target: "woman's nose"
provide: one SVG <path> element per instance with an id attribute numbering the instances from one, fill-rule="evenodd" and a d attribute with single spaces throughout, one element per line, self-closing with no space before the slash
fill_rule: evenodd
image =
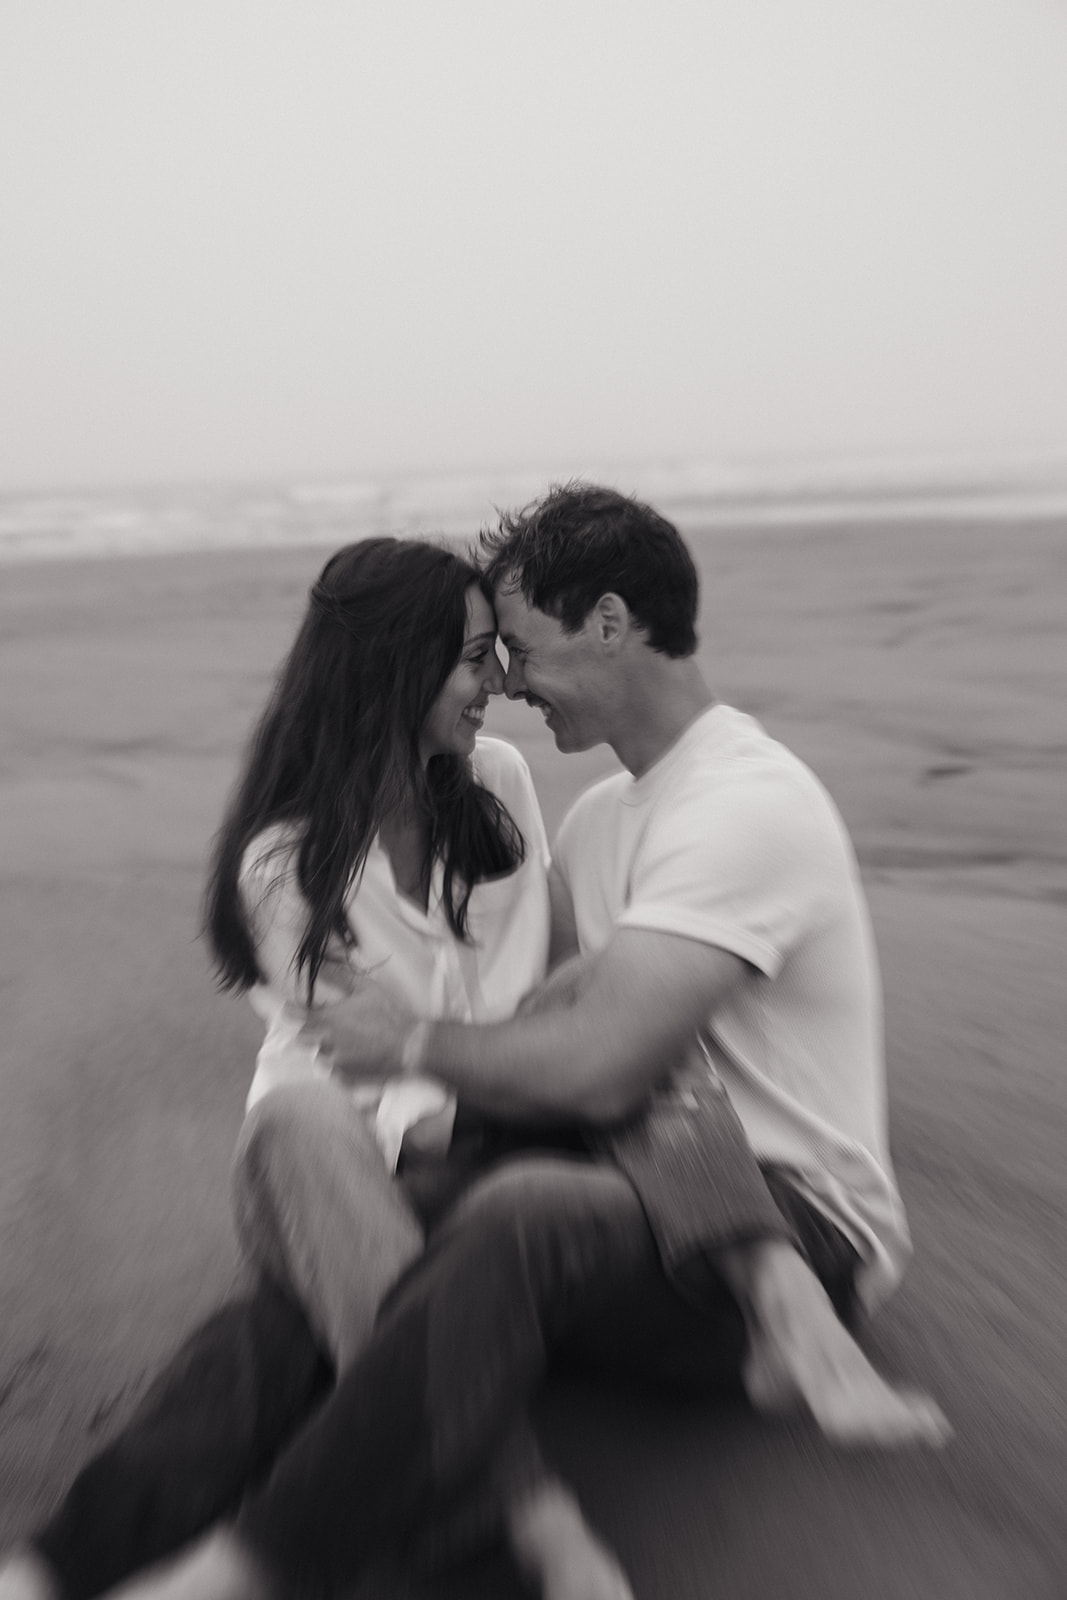
<path id="1" fill-rule="evenodd" d="M 486 666 L 486 673 L 482 683 L 486 692 L 492 695 L 498 695 L 502 693 L 505 685 L 505 670 L 495 651 L 487 657 Z"/>

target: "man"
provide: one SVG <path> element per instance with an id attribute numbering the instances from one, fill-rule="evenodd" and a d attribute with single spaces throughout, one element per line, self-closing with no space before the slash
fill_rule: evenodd
<path id="1" fill-rule="evenodd" d="M 583 795 L 562 825 L 554 867 L 554 914 L 576 954 L 518 1020 L 486 1026 L 412 1021 L 368 984 L 330 1020 L 338 1060 L 358 1071 L 432 1073 L 456 1090 L 462 1103 L 515 1121 L 585 1123 L 603 1160 L 516 1160 L 473 1190 L 389 1300 L 373 1342 L 238 1519 L 145 1593 L 254 1597 L 304 1583 L 343 1584 L 430 1507 L 460 1494 L 514 1427 L 552 1349 L 572 1348 L 604 1365 L 681 1381 L 740 1372 L 757 1404 L 803 1403 L 828 1435 L 843 1442 L 940 1443 L 948 1432 L 936 1406 L 881 1381 L 838 1318 L 875 1305 L 898 1281 L 909 1246 L 887 1150 L 877 967 L 854 859 L 839 818 L 812 774 L 746 716 L 716 703 L 695 660 L 696 572 L 677 531 L 648 508 L 603 489 L 560 489 L 487 540 L 501 636 L 509 656 L 506 691 L 540 710 L 563 752 L 609 742 L 627 770 Z M 585 1587 L 564 1553 L 551 1595 L 627 1593 L 603 1573 Z M 543 1544 L 555 1510 L 534 1482 L 529 1497 L 529 1537 Z M 692 1229 L 688 1196 L 708 1199 L 708 1216 Z M 751 1148 L 731 1136 L 735 1111 Z"/>
<path id="2" fill-rule="evenodd" d="M 506 693 L 539 709 L 564 754 L 608 742 L 627 770 L 578 798 L 556 840 L 552 878 L 556 946 L 581 952 L 573 966 L 557 973 L 535 1015 L 493 1026 L 409 1022 L 369 987 L 355 1000 L 340 1048 L 362 1064 L 433 1071 L 469 1102 L 508 1113 L 610 1123 L 633 1112 L 662 1078 L 663 1066 L 698 1035 L 759 1160 L 851 1243 L 858 1256 L 854 1285 L 860 1306 L 871 1310 L 898 1282 L 911 1247 L 888 1153 L 879 976 L 870 926 L 851 846 L 832 802 L 808 769 L 746 716 L 716 702 L 695 658 L 698 579 L 678 532 L 651 509 L 609 490 L 579 486 L 559 490 L 483 539 L 507 664 Z M 809 1373 L 799 1349 L 793 1381 L 828 1433 L 880 1437 L 883 1427 L 909 1432 L 915 1414 L 877 1380 L 849 1341 L 839 1347 L 856 1380 L 842 1395 L 830 1370 Z"/>

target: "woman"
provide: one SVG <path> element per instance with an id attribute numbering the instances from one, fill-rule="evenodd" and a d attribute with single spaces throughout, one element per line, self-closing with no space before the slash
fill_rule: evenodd
<path id="1" fill-rule="evenodd" d="M 330 1374 L 344 1371 L 366 1344 L 382 1298 L 423 1248 L 427 1233 L 471 1178 L 516 1141 L 457 1112 L 454 1101 L 432 1082 L 341 1084 L 331 1076 L 329 1016 L 367 971 L 419 1015 L 479 1020 L 507 1015 L 545 973 L 549 946 L 546 837 L 527 767 L 513 747 L 480 736 L 488 699 L 503 689 L 493 609 L 477 570 L 451 551 L 427 543 L 379 538 L 343 548 L 326 564 L 254 738 L 218 839 L 208 894 L 207 925 L 221 984 L 249 994 L 266 1027 L 235 1163 L 235 1208 L 242 1244 L 264 1279 L 252 1299 L 225 1309 L 192 1337 L 119 1439 L 84 1470 L 56 1514 L 24 1553 L 0 1569 L 0 1596 L 92 1596 L 179 1546 L 233 1508 L 321 1396 Z M 523 1565 L 542 1582 L 560 1539 L 583 1546 L 597 1594 L 629 1593 L 614 1562 L 585 1529 L 573 1500 L 544 1477 L 523 1429 L 432 1542 L 456 1549 L 500 1516 Z"/>

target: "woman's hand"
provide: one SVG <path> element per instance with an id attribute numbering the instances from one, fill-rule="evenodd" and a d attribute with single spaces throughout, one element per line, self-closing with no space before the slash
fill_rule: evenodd
<path id="1" fill-rule="evenodd" d="M 331 1052 L 333 1068 L 346 1082 L 396 1076 L 406 1069 L 404 1046 L 419 1020 L 414 1013 L 399 1004 L 372 978 L 363 977 L 350 995 L 326 1007 L 311 1009 L 303 1033 Z"/>

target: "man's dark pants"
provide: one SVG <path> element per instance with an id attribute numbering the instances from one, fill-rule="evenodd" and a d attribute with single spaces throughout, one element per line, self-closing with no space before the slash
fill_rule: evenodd
<path id="1" fill-rule="evenodd" d="M 288 1584 L 330 1589 L 353 1579 L 367 1562 L 425 1520 L 460 1502 L 495 1449 L 523 1414 L 526 1400 L 555 1353 L 619 1377 L 703 1389 L 736 1385 L 745 1345 L 744 1319 L 713 1265 L 716 1252 L 729 1244 L 788 1232 L 801 1244 L 841 1312 L 850 1306 L 856 1253 L 778 1174 L 760 1174 L 743 1141 L 726 1139 L 716 1167 L 716 1219 L 707 1241 L 667 1282 L 659 1245 L 631 1181 L 611 1163 L 569 1153 L 508 1153 L 494 1169 L 464 1168 L 462 1151 L 441 1178 L 412 1169 L 409 1190 L 429 1218 L 438 1213 L 426 1251 L 387 1298 L 370 1348 L 337 1385 L 299 1310 L 265 1280 L 249 1298 L 224 1308 L 192 1336 L 151 1390 L 123 1434 L 81 1473 L 56 1515 L 34 1541 L 73 1600 L 99 1593 L 131 1572 L 174 1550 L 242 1504 L 238 1531 L 269 1574 Z M 454 1206 L 441 1202 L 464 1188 Z"/>

